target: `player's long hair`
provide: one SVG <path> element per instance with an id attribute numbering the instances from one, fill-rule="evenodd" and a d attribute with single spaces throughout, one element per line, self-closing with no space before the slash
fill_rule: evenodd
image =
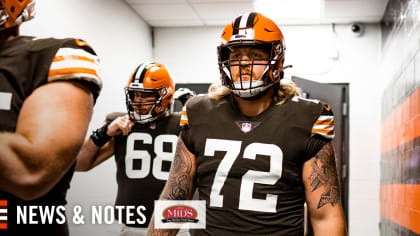
<path id="1" fill-rule="evenodd" d="M 275 105 L 279 105 L 283 104 L 293 97 L 296 96 L 300 96 L 301 94 L 301 90 L 294 82 L 294 81 L 288 78 L 283 78 L 280 82 L 280 83 L 273 86 L 276 91 L 277 88 L 277 93 L 275 93 L 274 99 L 274 103 Z M 231 93 L 231 90 L 225 86 L 224 86 L 219 83 L 214 83 L 209 87 L 208 91 L 208 95 L 210 99 L 212 99 L 217 100 L 222 98 Z"/>

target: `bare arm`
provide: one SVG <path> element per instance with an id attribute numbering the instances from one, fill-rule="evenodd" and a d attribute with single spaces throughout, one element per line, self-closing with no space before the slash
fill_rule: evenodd
<path id="1" fill-rule="evenodd" d="M 87 171 L 93 168 L 109 158 L 114 154 L 114 138 L 111 138 L 103 147 L 99 147 L 93 142 L 91 138 L 85 139 L 85 141 L 77 157 L 76 171 Z M 129 120 L 128 115 L 124 115 L 126 116 L 121 116 L 112 121 L 109 125 L 107 131 L 107 135 L 113 137 L 122 133 L 125 137 L 131 131 L 131 127 L 135 124 Z"/>
<path id="2" fill-rule="evenodd" d="M 196 157 L 188 149 L 185 145 L 181 138 L 179 138 L 178 141 L 175 155 L 170 171 L 168 179 L 165 186 L 159 199 L 162 200 L 187 200 L 192 199 L 195 189 L 196 160 Z M 168 236 L 177 234 L 178 229 L 154 229 L 154 217 L 150 220 L 148 235 L 151 236 L 157 236 L 166 235 Z"/>
<path id="3" fill-rule="evenodd" d="M 341 204 L 339 183 L 337 175 L 334 150 L 331 143 L 327 143 L 323 147 L 313 158 L 304 163 L 303 172 L 303 180 L 305 187 L 305 191 L 309 214 L 315 236 L 322 235 L 333 235 L 342 236 L 347 235 L 346 230 L 344 216 Z"/>
<path id="4" fill-rule="evenodd" d="M 76 82 L 53 82 L 42 86 L 36 89 L 25 101 L 20 112 L 15 133 L 0 133 L 0 189 L 6 191 L 26 200 L 35 199 L 45 194 L 55 185 L 73 164 L 83 142 L 92 113 L 93 107 L 93 98 L 90 91 L 84 86 Z"/>
<path id="5" fill-rule="evenodd" d="M 87 171 L 95 167 L 104 161 L 110 158 L 114 153 L 114 140 L 113 138 L 109 141 L 103 146 L 101 147 L 96 146 L 92 140 L 92 139 L 88 138 L 84 142 L 80 151 L 77 156 L 77 160 L 75 170 L 78 171 Z"/>

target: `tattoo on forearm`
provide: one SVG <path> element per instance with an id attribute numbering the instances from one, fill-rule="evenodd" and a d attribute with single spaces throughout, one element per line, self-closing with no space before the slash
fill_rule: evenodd
<path id="1" fill-rule="evenodd" d="M 193 157 L 188 151 L 184 143 L 179 139 L 178 142 L 174 158 L 166 185 L 161 195 L 160 199 L 169 200 L 184 200 L 188 199 L 189 195 L 192 190 L 193 182 L 192 177 L 193 179 Z M 178 229 L 154 229 L 154 217 L 150 221 L 148 236 L 174 236 L 178 233 Z"/>
<path id="2" fill-rule="evenodd" d="M 168 179 L 168 185 L 170 192 L 164 197 L 170 200 L 184 200 L 188 198 L 188 195 L 192 187 L 192 181 L 191 177 L 192 169 L 192 162 L 191 157 L 186 148 L 184 143 L 179 140 L 177 147 L 177 151 L 176 151 L 170 176 Z"/>
<path id="3" fill-rule="evenodd" d="M 335 155 L 333 147 L 331 143 L 326 143 L 320 151 L 316 154 L 314 162 L 312 164 L 312 171 L 309 177 L 310 184 L 312 188 L 312 192 L 316 190 L 322 186 L 325 190 L 321 195 L 320 200 L 318 204 L 318 209 L 325 205 L 329 203 L 333 206 L 340 201 L 340 196 L 339 183 L 337 175 L 335 160 Z"/>

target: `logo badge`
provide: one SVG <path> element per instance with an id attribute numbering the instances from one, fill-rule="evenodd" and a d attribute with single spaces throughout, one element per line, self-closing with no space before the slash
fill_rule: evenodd
<path id="1" fill-rule="evenodd" d="M 204 200 L 187 200 L 183 201 L 173 200 L 155 200 L 155 206 L 154 210 L 155 214 L 155 228 L 164 229 L 172 229 L 176 228 L 191 229 L 205 229 L 206 225 L 206 209 Z"/>
<path id="2" fill-rule="evenodd" d="M 247 133 L 251 131 L 255 128 L 261 124 L 261 122 L 257 122 L 243 121 L 235 121 L 235 123 L 240 129 L 243 133 Z"/>
<path id="3" fill-rule="evenodd" d="M 197 218 L 198 215 L 196 210 L 194 208 L 187 206 L 179 205 L 175 205 L 164 210 L 163 215 L 164 219 L 162 219 L 162 222 L 165 223 L 175 222 L 180 223 L 189 222 L 196 223 L 200 221 Z"/>
<path id="4" fill-rule="evenodd" d="M 6 229 L 8 228 L 7 223 L 7 200 L 0 200 L 0 230 L 2 229 Z"/>
<path id="5" fill-rule="evenodd" d="M 152 122 L 151 124 L 150 122 L 149 128 L 153 130 L 156 129 L 156 123 Z"/>
<path id="6" fill-rule="evenodd" d="M 243 122 L 241 125 L 241 131 L 245 133 L 247 133 L 251 131 L 252 129 L 252 124 L 247 122 Z"/>

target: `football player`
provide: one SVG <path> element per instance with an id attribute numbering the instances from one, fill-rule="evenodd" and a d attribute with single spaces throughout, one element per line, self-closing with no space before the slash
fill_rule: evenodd
<path id="1" fill-rule="evenodd" d="M 307 202 L 310 217 L 315 235 L 346 235 L 343 211 L 340 202 L 339 183 L 336 172 L 334 149 L 331 142 L 334 136 L 334 117 L 330 107 L 321 101 L 299 98 L 296 86 L 289 80 L 283 78 L 285 45 L 282 33 L 273 21 L 259 13 L 251 12 L 235 18 L 232 23 L 226 26 L 221 36 L 221 43 L 218 47 L 218 57 L 222 85 L 211 86 L 208 95 L 192 97 L 184 107 L 180 123 L 185 128 L 181 131 L 174 160 L 167 183 L 161 195 L 161 200 L 179 200 L 190 199 L 195 188 L 199 189 L 199 199 L 206 201 L 206 229 L 194 230 L 193 235 L 304 235 L 304 203 Z M 153 219 L 149 228 L 149 235 L 174 235 L 177 230 L 163 230 L 155 229 Z"/>
<path id="2" fill-rule="evenodd" d="M 102 86 L 98 71 L 98 59 L 93 49 L 84 41 L 72 38 L 60 39 L 51 38 L 43 39 L 19 35 L 19 25 L 33 18 L 35 1 L 31 0 L 0 0 L 0 147 L 0 200 L 7 200 L 8 216 L 7 224 L 3 220 L 2 223 L 1 235 L 23 235 L 29 233 L 36 235 L 68 235 L 67 223 L 62 221 L 63 214 L 55 211 L 52 222 L 41 221 L 40 211 L 52 210 L 67 203 L 65 197 L 73 173 L 75 160 L 85 137 L 91 117 L 94 104 Z M 22 223 L 17 226 L 17 207 L 22 212 L 29 212 L 28 207 L 32 207 L 31 213 L 20 215 Z"/>
<path id="3" fill-rule="evenodd" d="M 159 63 L 142 63 L 137 67 L 131 77 L 125 90 L 126 96 L 126 102 L 128 113 L 111 113 L 106 118 L 106 124 L 95 131 L 84 143 L 77 159 L 76 171 L 87 171 L 114 155 L 117 166 L 117 177 L 118 189 L 115 206 L 144 206 L 144 220 L 138 214 L 129 220 L 125 218 L 126 214 L 123 212 L 121 221 L 125 224 L 121 231 L 120 235 L 146 235 L 147 229 L 154 207 L 154 202 L 159 196 L 168 177 L 170 167 L 174 154 L 179 131 L 180 113 L 170 113 L 169 107 L 174 98 L 174 83 L 166 67 Z M 192 94 L 183 90 L 177 93 L 177 97 L 182 98 L 190 96 Z"/>

